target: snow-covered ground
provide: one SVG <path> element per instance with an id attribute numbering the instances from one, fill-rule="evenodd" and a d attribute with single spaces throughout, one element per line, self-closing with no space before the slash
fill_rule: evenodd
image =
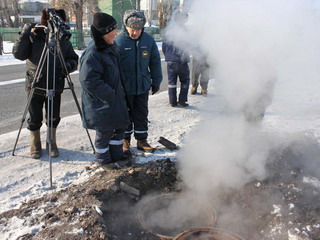
<path id="1" fill-rule="evenodd" d="M 31 159 L 29 155 L 29 134 L 27 129 L 22 130 L 14 157 L 12 153 L 14 143 L 17 136 L 17 131 L 0 135 L 0 212 L 19 207 L 24 202 L 67 187 L 84 181 L 94 173 L 86 171 L 86 166 L 94 165 L 94 158 L 88 137 L 82 127 L 79 115 L 74 115 L 62 119 L 58 131 L 58 145 L 60 149 L 60 156 L 52 161 L 53 189 L 50 189 L 50 168 L 47 154 L 43 155 L 40 160 Z M 209 86 L 209 93 L 207 98 L 197 95 L 189 95 L 189 108 L 173 108 L 169 106 L 167 92 L 163 92 L 150 96 L 149 105 L 149 118 L 150 122 L 149 135 L 149 140 L 152 146 L 160 146 L 154 154 L 148 154 L 138 157 L 137 161 L 141 162 L 152 161 L 156 159 L 168 157 L 175 160 L 177 156 L 177 151 L 164 150 L 157 141 L 162 136 L 174 142 L 181 147 L 185 146 L 198 148 L 189 143 L 193 138 L 193 133 L 206 122 L 208 129 L 207 134 L 215 135 L 209 127 L 215 128 L 206 120 L 218 118 L 223 110 L 220 97 L 215 91 L 215 81 L 211 80 Z M 272 104 L 268 108 L 261 126 L 261 131 L 277 136 L 284 136 L 297 133 L 311 135 L 320 142 L 320 98 L 319 94 L 320 87 L 316 85 L 302 87 L 293 84 L 289 90 L 297 93 L 295 102 L 283 95 L 275 94 Z M 24 63 L 14 59 L 11 54 L 0 55 L 0 67 L 11 64 Z M 208 152 L 212 146 L 205 135 L 202 141 L 196 143 Z M 319 188 L 319 180 L 315 178 L 306 178 L 305 182 L 309 182 Z M 46 130 L 43 126 L 41 132 L 43 148 L 45 146 Z M 285 88 L 280 82 L 275 85 L 275 93 L 277 93 L 278 87 Z M 10 232 L 19 231 L 17 227 L 10 230 Z M 94 133 L 90 131 L 91 136 L 94 141 Z M 308 94 L 303 90 L 309 90 Z M 204 168 L 209 167 L 205 164 Z M 135 141 L 132 146 L 135 147 Z"/>

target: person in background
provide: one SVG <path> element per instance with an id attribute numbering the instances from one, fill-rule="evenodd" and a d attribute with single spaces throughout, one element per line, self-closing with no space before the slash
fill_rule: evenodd
<path id="1" fill-rule="evenodd" d="M 180 106 L 185 107 L 189 106 L 188 102 L 188 92 L 190 81 L 190 72 L 188 64 L 190 60 L 189 54 L 185 51 L 177 46 L 171 41 L 165 40 L 162 45 L 162 50 L 165 56 L 165 60 L 167 63 L 168 85 L 168 89 L 169 101 L 172 107 Z M 187 14 L 179 12 L 175 14 L 175 21 L 178 23 L 184 23 L 187 18 Z M 177 100 L 177 82 L 178 76 L 180 83 L 180 92 Z"/>
<path id="2" fill-rule="evenodd" d="M 62 54 L 67 68 L 67 74 L 57 55 L 56 58 L 55 79 L 53 79 L 53 74 L 49 71 L 50 86 L 47 86 L 47 64 L 44 63 L 38 82 L 34 84 L 35 90 L 29 106 L 29 117 L 27 120 L 28 125 L 27 127 L 30 131 L 31 140 L 30 145 L 30 153 L 32 158 L 37 159 L 41 157 L 42 151 L 40 133 L 40 129 L 42 125 L 43 117 L 43 106 L 45 103 L 46 116 L 51 103 L 48 104 L 46 89 L 55 89 L 53 100 L 53 119 L 46 119 L 46 123 L 52 134 L 51 145 L 51 156 L 56 157 L 60 154 L 56 142 L 56 129 L 61 119 L 60 114 L 61 97 L 64 87 L 66 75 L 76 70 L 78 65 L 78 56 L 75 52 L 70 41 L 67 38 L 62 40 L 59 40 Z M 47 34 L 46 31 L 50 17 L 47 10 L 43 10 L 40 23 L 25 24 L 20 34 L 13 47 L 13 53 L 14 57 L 20 60 L 26 60 L 26 90 L 29 95 L 44 47 L 45 47 Z M 66 21 L 66 15 L 64 9 L 58 9 L 54 11 L 60 16 L 63 21 Z M 52 51 L 49 51 L 49 58 L 52 59 L 53 55 Z M 55 86 L 51 83 L 55 81 Z M 53 64 L 52 60 L 49 64 Z"/>
<path id="3" fill-rule="evenodd" d="M 194 55 L 193 58 L 193 68 L 194 78 L 192 78 L 192 87 L 190 92 L 193 96 L 194 95 L 197 93 L 197 89 L 200 82 L 201 90 L 201 95 L 203 96 L 207 96 L 207 91 L 209 80 L 209 75 L 210 67 L 207 62 L 204 56 L 199 57 L 196 55 Z"/>
<path id="4" fill-rule="evenodd" d="M 80 71 L 79 78 L 82 88 L 82 96 L 83 126 L 87 129 L 92 129 L 96 131 L 95 146 L 96 161 L 102 165 L 107 165 L 124 159 L 123 149 L 122 149 L 125 130 L 128 124 L 128 114 L 125 97 L 125 93 L 122 84 L 122 73 L 119 62 L 119 55 L 117 47 L 114 41 L 117 27 L 116 21 L 112 16 L 105 13 L 95 13 L 91 28 L 91 32 L 93 39 L 88 46 L 82 55 L 80 61 Z"/>
<path id="5" fill-rule="evenodd" d="M 131 143 L 131 136 L 133 132 L 137 142 L 137 149 L 147 152 L 154 152 L 155 148 L 151 147 L 147 140 L 148 136 L 148 106 L 149 92 L 151 89 L 152 95 L 159 91 L 162 78 L 161 60 L 157 45 L 152 36 L 144 32 L 144 26 L 146 22 L 146 19 L 143 12 L 135 10 L 128 10 L 124 13 L 123 22 L 124 22 L 123 26 L 122 33 L 117 36 L 115 40 L 120 49 L 120 61 L 124 75 L 124 79 L 123 83 L 126 94 L 126 98 L 129 112 L 130 123 L 125 133 L 125 138 L 123 148 L 126 155 L 131 155 L 130 147 Z"/>

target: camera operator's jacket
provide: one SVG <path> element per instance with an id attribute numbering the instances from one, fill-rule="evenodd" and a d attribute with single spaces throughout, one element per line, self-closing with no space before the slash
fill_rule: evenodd
<path id="1" fill-rule="evenodd" d="M 13 47 L 13 53 L 14 57 L 20 60 L 26 60 L 27 71 L 26 76 L 26 90 L 29 92 L 33 81 L 35 73 L 45 46 L 46 40 L 45 26 L 37 27 L 37 24 L 26 24 L 20 34 L 15 43 Z M 64 41 L 60 41 L 61 52 L 66 64 L 67 69 L 68 73 L 72 72 L 76 70 L 78 65 L 78 56 L 75 52 L 69 39 Z M 56 58 L 55 79 L 55 90 L 63 90 L 64 86 L 64 80 L 67 74 L 65 70 L 60 62 L 58 55 Z M 45 61 L 38 82 L 35 86 L 42 88 L 46 88 L 47 66 Z M 51 88 L 53 87 L 49 86 Z"/>
<path id="2" fill-rule="evenodd" d="M 116 44 L 111 45 L 107 45 L 98 33 L 94 32 L 94 41 L 91 41 L 81 57 L 80 62 L 80 71 L 79 78 L 82 88 L 83 128 L 105 131 L 119 129 L 126 129 L 129 123 L 128 120 L 128 112 L 126 104 L 124 90 L 121 82 L 122 74 L 119 64 L 119 55 Z"/>
<path id="3" fill-rule="evenodd" d="M 162 76 L 161 61 L 159 52 L 155 41 L 153 37 L 143 31 L 138 39 L 136 40 L 131 39 L 124 25 L 121 34 L 114 39 L 119 47 L 120 55 L 121 66 L 123 67 L 124 79 L 124 87 L 127 94 L 133 94 L 138 95 L 143 94 L 149 91 L 152 85 L 159 87 L 162 81 Z"/>

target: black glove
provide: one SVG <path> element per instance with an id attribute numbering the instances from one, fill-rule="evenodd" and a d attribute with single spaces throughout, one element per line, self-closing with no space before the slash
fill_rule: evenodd
<path id="1" fill-rule="evenodd" d="M 68 74 L 71 72 L 72 68 L 71 64 L 68 62 L 66 62 L 67 75 Z"/>
<path id="2" fill-rule="evenodd" d="M 160 87 L 161 86 L 152 85 L 152 95 L 159 91 Z"/>
<path id="3" fill-rule="evenodd" d="M 26 23 L 22 29 L 20 33 L 22 36 L 29 36 L 30 33 L 32 28 L 37 24 L 34 23 Z"/>
<path id="4" fill-rule="evenodd" d="M 61 67 L 61 69 L 62 67 L 61 72 L 64 78 L 72 71 L 72 67 L 70 63 L 69 62 L 65 62 L 66 66 L 66 70 L 62 65 Z"/>

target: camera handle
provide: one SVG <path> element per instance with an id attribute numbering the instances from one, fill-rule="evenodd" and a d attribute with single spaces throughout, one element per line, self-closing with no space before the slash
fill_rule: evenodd
<path id="1" fill-rule="evenodd" d="M 14 146 L 12 156 L 14 156 L 15 150 L 20 136 L 21 130 L 27 114 L 31 101 L 32 97 L 35 93 L 35 90 L 38 89 L 46 92 L 47 101 L 48 105 L 47 116 L 47 121 L 51 121 L 47 123 L 47 143 L 49 155 L 50 183 L 50 188 L 53 189 L 52 178 L 52 159 L 51 154 L 52 132 L 52 127 L 50 128 L 48 127 L 53 125 L 53 116 L 55 89 L 56 58 L 58 57 L 62 66 L 64 70 L 67 74 L 66 76 L 67 82 L 69 87 L 63 89 L 70 89 L 72 93 L 77 108 L 82 120 L 83 115 L 78 101 L 74 90 L 74 86 L 69 73 L 68 72 L 65 61 L 62 54 L 60 44 L 57 37 L 59 31 L 54 32 L 47 29 L 46 36 L 46 42 L 41 55 L 35 74 L 28 97 L 28 101 L 24 111 L 20 126 Z M 46 89 L 36 87 L 36 83 L 38 83 L 40 79 L 41 73 L 45 63 L 46 58 L 47 60 L 47 72 L 46 76 L 47 80 L 47 84 Z M 94 153 L 95 153 L 95 149 L 91 138 L 88 129 L 85 129 L 87 133 L 88 137 Z M 50 88 L 50 77 L 52 77 L 52 88 Z M 52 61 L 50 58 L 54 58 L 53 59 L 53 64 Z"/>

